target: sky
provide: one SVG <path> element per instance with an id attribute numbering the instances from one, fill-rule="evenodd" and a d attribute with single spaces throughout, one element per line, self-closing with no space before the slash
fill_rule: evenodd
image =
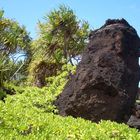
<path id="1" fill-rule="evenodd" d="M 72 9 L 80 20 L 85 20 L 89 22 L 91 29 L 96 29 L 103 25 L 105 21 L 109 18 L 125 18 L 136 30 L 140 37 L 140 0 L 0 0 L 0 9 L 3 9 L 5 12 L 5 17 L 16 20 L 21 24 L 19 25 L 25 25 L 27 30 L 30 34 L 33 39 L 35 39 L 37 35 L 37 22 L 39 21 L 43 21 L 43 17 L 48 14 L 52 10 L 59 7 L 60 4 L 64 4 Z"/>

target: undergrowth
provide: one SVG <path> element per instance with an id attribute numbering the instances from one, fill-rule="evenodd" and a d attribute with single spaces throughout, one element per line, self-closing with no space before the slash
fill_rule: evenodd
<path id="1" fill-rule="evenodd" d="M 135 129 L 130 128 L 124 124 L 119 124 L 114 122 L 108 121 L 102 121 L 98 124 L 82 119 L 83 118 L 64 117 L 57 115 L 57 110 L 52 103 L 56 98 L 57 95 L 62 91 L 65 84 L 68 78 L 68 72 L 64 70 L 63 72 L 56 77 L 52 77 L 46 80 L 50 82 L 49 86 L 41 89 L 34 87 L 14 87 L 16 94 L 11 96 L 9 95 L 5 98 L 5 102 L 0 101 L 0 140 L 140 140 L 140 133 Z"/>

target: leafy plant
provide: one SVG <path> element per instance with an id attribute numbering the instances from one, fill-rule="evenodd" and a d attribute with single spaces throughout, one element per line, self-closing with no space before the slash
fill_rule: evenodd
<path id="1" fill-rule="evenodd" d="M 1 88 L 0 90 L 0 100 L 4 100 L 4 99 L 6 96 L 6 92 L 4 92 Z"/>
<path id="2" fill-rule="evenodd" d="M 23 54 L 27 61 L 29 59 L 30 49 L 30 45 L 31 39 L 24 26 L 21 26 L 15 21 L 4 17 L 4 11 L 2 10 L 0 10 L 0 59 L 1 57 L 0 64 L 0 86 L 2 86 L 3 82 L 7 80 L 10 80 L 10 75 L 11 77 L 13 73 L 17 71 L 16 68 L 18 65 L 16 60 L 19 58 L 14 58 L 21 53 Z M 24 74 L 25 72 L 25 65 L 24 68 Z M 23 71 L 22 72 L 23 74 Z"/>
<path id="3" fill-rule="evenodd" d="M 56 11 L 54 8 L 54 10 L 44 17 L 44 22 L 40 22 L 38 23 L 39 31 L 39 37 L 35 40 L 33 41 L 32 46 L 33 55 L 32 60 L 29 67 L 30 74 L 28 75 L 31 75 L 35 85 L 39 87 L 43 87 L 46 83 L 44 82 L 46 77 L 55 76 L 57 71 L 61 70 L 63 64 L 70 64 L 74 65 L 74 64 L 73 60 L 77 58 L 82 52 L 87 43 L 87 41 L 89 30 L 89 26 L 87 22 L 79 20 L 78 19 L 71 8 L 61 5 Z M 40 65 L 43 64 L 45 65 Z"/>
<path id="4" fill-rule="evenodd" d="M 74 140 L 140 140 L 140 133 L 135 129 L 130 128 L 124 124 L 119 124 L 114 122 L 108 121 L 102 121 L 98 124 L 82 119 L 83 118 L 64 117 L 57 115 L 57 111 L 54 105 L 52 104 L 58 94 L 62 91 L 64 86 L 67 81 L 68 71 L 70 70 L 73 72 L 74 69 L 68 66 L 63 66 L 63 72 L 59 73 L 57 77 L 50 77 L 48 80 L 50 85 L 41 89 L 36 87 L 14 87 L 17 93 L 17 95 L 9 96 L 5 99 L 5 103 L 0 100 L 0 138 L 3 140 L 7 139 L 10 140 L 14 139 L 17 140 L 67 140 L 65 139 Z"/>

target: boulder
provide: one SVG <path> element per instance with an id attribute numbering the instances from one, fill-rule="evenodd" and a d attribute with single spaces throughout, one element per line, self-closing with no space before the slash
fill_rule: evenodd
<path id="1" fill-rule="evenodd" d="M 56 98 L 55 104 L 59 111 L 59 115 L 66 116 L 70 115 L 74 117 L 80 117 L 96 122 L 100 121 L 101 119 L 106 120 L 110 120 L 120 122 L 127 122 L 131 114 L 136 99 L 138 88 L 138 84 L 140 77 L 140 73 L 138 61 L 140 44 L 140 40 L 137 34 L 135 29 L 129 25 L 127 21 L 123 19 L 119 20 L 107 20 L 105 24 L 100 28 L 96 30 L 91 32 L 89 36 L 89 43 L 83 52 L 82 59 L 77 68 L 76 73 L 68 82 L 64 88 L 63 92 Z"/>

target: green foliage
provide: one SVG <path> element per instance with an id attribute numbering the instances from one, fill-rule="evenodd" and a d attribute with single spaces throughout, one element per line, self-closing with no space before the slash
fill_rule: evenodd
<path id="1" fill-rule="evenodd" d="M 31 40 L 28 33 L 27 32 L 24 26 L 21 27 L 17 22 L 7 18 L 4 18 L 4 11 L 2 10 L 0 10 L 0 58 L 1 56 L 0 65 L 0 86 L 2 86 L 3 82 L 7 80 L 10 80 L 10 78 L 18 68 L 19 65 L 18 64 L 14 57 L 18 53 L 24 52 L 25 58 L 28 57 L 30 48 L 30 42 Z"/>
<path id="2" fill-rule="evenodd" d="M 75 74 L 76 68 L 76 66 L 72 66 L 70 64 L 64 65 L 63 65 L 62 69 L 60 72 L 59 70 L 57 76 L 47 77 L 46 79 L 48 88 L 49 87 L 53 87 L 55 91 L 55 89 L 60 85 L 63 85 L 64 87 L 64 85 L 69 78 L 71 78 L 69 76 L 70 72 L 71 74 Z"/>
<path id="3" fill-rule="evenodd" d="M 6 97 L 6 93 L 0 88 L 0 100 L 2 100 Z"/>
<path id="4" fill-rule="evenodd" d="M 42 58 L 48 56 L 52 61 L 59 62 L 64 62 L 65 59 L 67 63 L 71 58 L 73 58 L 80 54 L 83 50 L 87 43 L 87 39 L 89 31 L 89 26 L 87 22 L 78 20 L 72 9 L 69 8 L 69 7 L 63 6 L 61 6 L 56 10 L 51 11 L 48 15 L 44 17 L 45 21 L 44 23 L 39 22 L 38 24 L 39 28 L 39 38 L 34 42 L 35 44 L 34 46 L 40 49 L 39 54 L 42 48 L 43 52 Z M 45 54 L 44 52 L 45 49 Z"/>
<path id="5" fill-rule="evenodd" d="M 35 86 L 38 80 L 39 81 L 40 81 L 41 88 L 45 84 L 41 84 L 41 80 L 53 75 L 56 75 L 56 71 L 61 70 L 62 65 L 70 63 L 74 65 L 72 60 L 76 57 L 81 54 L 83 50 L 87 43 L 87 39 L 89 31 L 89 26 L 87 22 L 78 20 L 76 16 L 73 11 L 68 7 L 64 6 L 60 6 L 56 11 L 55 9 L 48 14 L 44 18 L 45 21 L 43 23 L 39 22 L 38 24 L 39 30 L 39 37 L 35 40 L 33 41 L 32 46 L 33 57 L 29 67 L 30 74 L 29 72 L 30 79 L 34 79 L 32 80 L 35 81 Z M 40 66 L 42 62 L 46 63 L 46 70 L 50 74 L 45 74 L 45 69 L 44 72 Z M 53 70 L 49 68 L 53 66 Z M 43 76 L 39 75 L 44 75 L 44 78 Z M 43 81 L 42 83 L 44 83 L 44 80 Z"/>
<path id="6" fill-rule="evenodd" d="M 1 81 L 0 82 L 2 87 L 3 82 L 7 82 L 11 81 L 15 83 L 16 84 L 20 82 L 20 84 L 22 83 L 24 76 L 25 71 L 24 70 L 26 69 L 21 69 L 17 72 L 19 73 L 15 73 L 20 67 L 24 62 L 23 61 L 19 61 L 16 63 L 13 62 L 10 58 L 4 57 L 2 58 L 1 56 L 0 65 L 0 79 Z"/>
<path id="7" fill-rule="evenodd" d="M 6 78 L 8 76 L 5 74 L 9 72 L 7 71 L 11 68 L 10 67 L 9 59 L 6 59 L 6 57 L 1 57 L 0 62 L 0 88 L 2 86 L 3 82 Z"/>
<path id="8" fill-rule="evenodd" d="M 4 12 L 2 11 L 0 11 L 0 50 L 3 55 L 9 55 L 14 53 L 20 50 L 20 49 L 23 50 L 28 48 L 29 46 L 30 38 L 24 26 L 21 27 L 17 22 L 10 19 L 6 18 L 3 17 Z"/>
<path id="9" fill-rule="evenodd" d="M 130 128 L 124 124 L 118 124 L 114 122 L 106 121 L 102 121 L 98 124 L 79 118 L 76 119 L 72 117 L 62 117 L 57 115 L 57 111 L 54 105 L 52 105 L 53 101 L 55 100 L 57 95 L 62 91 L 64 86 L 67 81 L 68 71 L 74 72 L 74 68 L 67 66 L 63 66 L 63 72 L 56 77 L 52 77 L 49 79 L 51 84 L 47 87 L 41 89 L 33 87 L 14 87 L 17 93 L 17 95 L 9 96 L 5 99 L 5 103 L 0 100 L 0 139 L 3 140 L 9 139 L 8 140 L 16 139 L 14 140 L 67 140 L 65 139 L 74 140 L 131 140 L 140 140 L 140 133 L 135 129 Z"/>

